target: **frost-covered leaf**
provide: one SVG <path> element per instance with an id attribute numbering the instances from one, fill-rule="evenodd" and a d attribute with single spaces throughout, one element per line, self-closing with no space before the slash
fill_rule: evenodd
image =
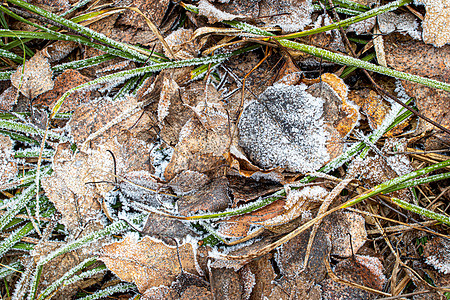
<path id="1" fill-rule="evenodd" d="M 87 82 L 91 80 L 89 78 L 82 75 L 76 70 L 69 69 L 69 70 L 64 71 L 61 75 L 57 76 L 54 82 L 54 87 L 53 89 L 42 94 L 33 102 L 33 106 L 42 106 L 47 108 L 51 108 L 63 94 L 72 88 Z M 80 104 L 89 102 L 91 93 L 88 89 L 87 91 L 77 91 L 73 93 L 67 98 L 65 100 L 59 112 L 66 112 L 75 110 Z"/>
<path id="2" fill-rule="evenodd" d="M 293 172 L 307 172 L 319 169 L 322 165 L 342 152 L 342 146 L 339 140 L 351 131 L 359 119 L 358 111 L 352 104 L 347 101 L 347 88 L 342 80 L 331 74 L 324 74 L 322 80 L 325 82 L 316 84 L 307 89 L 306 85 L 290 86 L 278 84 L 268 88 L 264 93 L 259 96 L 259 100 L 249 103 L 244 109 L 239 124 L 239 145 L 243 147 L 250 159 L 262 168 L 281 167 Z"/>
<path id="3" fill-rule="evenodd" d="M 260 18 L 260 21 L 264 22 L 266 26 L 280 26 L 284 32 L 291 32 L 303 30 L 305 26 L 311 23 L 311 18 L 312 8 L 311 1 L 305 0 L 280 0 L 272 1 L 268 0 L 250 1 L 235 0 L 230 3 L 217 3 L 213 5 L 208 0 L 201 0 L 198 6 L 200 14 L 208 18 L 209 23 L 214 23 L 225 20 L 244 19 L 251 19 Z"/>
<path id="4" fill-rule="evenodd" d="M 43 93 L 52 89 L 54 85 L 52 78 L 52 71 L 49 64 L 48 60 L 41 51 L 38 51 L 31 59 L 26 62 L 24 66 L 19 66 L 16 71 L 11 77 L 11 81 L 12 85 L 18 89 L 26 97 L 31 100 L 37 96 Z"/>
<path id="5" fill-rule="evenodd" d="M 90 244 L 90 248 L 87 252 L 80 249 L 59 256 L 47 263 L 43 265 L 43 267 L 37 291 L 39 293 L 44 290 L 57 280 L 61 278 L 65 273 L 86 259 L 92 256 L 92 254 L 88 252 L 97 248 Z M 65 242 L 47 242 L 45 243 L 40 243 L 34 247 L 30 254 L 35 263 L 46 256 L 50 253 L 65 245 Z M 85 284 L 82 280 L 73 284 L 64 285 L 59 288 L 53 296 L 54 299 L 69 299 L 73 297 L 79 288 L 84 288 Z M 96 276 L 91 276 L 92 283 L 100 282 L 102 278 L 101 274 Z"/>
<path id="6" fill-rule="evenodd" d="M 241 282 L 238 274 L 235 270 L 227 268 L 215 268 L 211 267 L 209 276 L 211 283 L 211 290 L 214 296 L 214 299 L 242 299 L 243 291 L 243 286 Z"/>
<path id="7" fill-rule="evenodd" d="M 166 217 L 155 214 L 150 214 L 148 218 L 142 231 L 143 234 L 160 239 L 166 243 L 166 244 L 174 246 L 174 239 L 180 241 L 186 238 L 188 235 L 193 237 L 197 235 L 192 231 L 192 227 L 189 224 L 176 219 Z"/>
<path id="8" fill-rule="evenodd" d="M 184 170 L 189 170 L 204 173 L 213 171 L 224 162 L 224 154 L 228 152 L 228 148 L 230 143 L 230 132 L 233 132 L 233 128 L 229 128 L 228 117 L 221 102 L 211 103 L 207 103 L 204 107 L 204 102 L 200 102 L 196 107 L 192 107 L 195 117 L 191 118 L 182 128 L 180 134 L 179 141 L 175 147 L 174 153 L 170 162 L 165 171 L 164 177 L 170 180 L 177 174 Z"/>
<path id="9" fill-rule="evenodd" d="M 408 13 L 397 14 L 393 12 L 387 12 L 378 16 L 377 18 L 380 32 L 384 34 L 388 34 L 394 32 L 394 31 L 399 32 L 403 34 L 409 34 L 412 38 L 416 39 L 420 39 L 420 33 L 418 30 L 419 24 L 416 19 L 412 14 Z"/>
<path id="10" fill-rule="evenodd" d="M 256 225 L 263 226 L 270 229 L 277 226 L 283 225 L 301 216 L 310 210 L 319 206 L 321 201 L 326 197 L 327 191 L 318 185 L 313 187 L 307 187 L 297 190 L 291 190 L 288 194 L 286 200 L 278 200 L 262 208 L 240 216 L 236 216 L 220 222 L 219 233 L 225 236 L 232 237 L 243 237 L 247 235 L 252 225 Z"/>
<path id="11" fill-rule="evenodd" d="M 201 47 L 197 41 L 197 39 L 193 40 L 193 35 L 194 33 L 192 29 L 188 29 L 180 28 L 169 35 L 165 39 L 168 45 L 172 50 L 175 55 L 175 58 L 180 60 L 185 59 L 190 59 L 196 57 L 198 52 Z M 170 54 L 164 53 L 168 56 Z"/>
<path id="12" fill-rule="evenodd" d="M 19 96 L 18 93 L 19 93 L 18 89 L 13 86 L 10 86 L 10 87 L 3 91 L 3 92 L 0 96 L 0 109 L 4 111 L 11 111 L 13 107 L 16 103 Z"/>
<path id="13" fill-rule="evenodd" d="M 209 183 L 205 185 L 200 189 L 196 192 L 186 195 L 180 199 L 179 199 L 177 203 L 180 214 L 185 215 L 201 210 L 203 211 L 214 212 L 220 211 L 226 209 L 230 205 L 231 201 L 228 195 L 228 181 L 226 177 L 219 178 L 215 178 Z"/>
<path id="14" fill-rule="evenodd" d="M 63 12 L 68 9 L 70 8 L 70 3 L 71 5 L 72 1 L 64 0 L 34 0 L 29 2 L 33 4 L 44 8 L 52 12 Z"/>
<path id="15" fill-rule="evenodd" d="M 161 23 L 165 14 L 169 4 L 169 0 L 121 0 L 115 2 L 114 5 L 118 7 L 135 7 L 143 13 L 157 26 L 161 25 Z M 120 25 L 124 25 L 131 26 L 138 29 L 146 29 L 148 28 L 144 18 L 137 13 L 131 10 L 126 10 L 119 19 L 118 22 Z"/>
<path id="16" fill-rule="evenodd" d="M 168 184 L 177 195 L 181 195 L 195 191 L 205 185 L 209 180 L 208 176 L 204 174 L 195 171 L 185 170 L 175 176 Z"/>
<path id="17" fill-rule="evenodd" d="M 443 239 L 438 237 L 435 237 L 426 243 L 424 248 L 424 252 L 425 262 L 435 268 L 440 272 L 446 274 L 450 274 L 450 243 L 447 239 Z"/>
<path id="18" fill-rule="evenodd" d="M 50 63 L 59 61 L 61 60 L 70 54 L 78 45 L 76 42 L 71 41 L 67 41 L 59 40 L 61 41 L 56 41 L 45 48 L 44 49 L 43 51 L 46 51 Z"/>
<path id="19" fill-rule="evenodd" d="M 92 140 L 89 146 L 95 148 L 95 144 L 100 143 L 103 138 L 107 139 L 112 138 L 121 131 L 130 129 L 130 133 L 138 137 L 142 134 L 148 133 L 148 129 L 151 128 L 154 123 L 149 116 L 140 112 L 136 112 L 127 115 L 127 112 L 133 111 L 133 107 L 139 105 L 135 97 L 127 97 L 114 101 L 107 98 L 100 98 L 88 103 L 81 105 L 77 108 L 68 124 L 70 130 L 70 134 L 79 147 L 91 134 L 99 131 L 117 118 L 123 116 L 123 120 L 119 121 L 114 125 L 108 128 L 97 138 Z"/>
<path id="20" fill-rule="evenodd" d="M 100 195 L 96 190 L 95 185 L 85 183 L 97 180 L 91 173 L 92 162 L 87 154 L 83 153 L 77 153 L 74 157 L 69 143 L 59 144 L 53 160 L 53 172 L 51 176 L 42 178 L 42 184 L 47 196 L 57 209 L 62 215 L 61 223 L 65 225 L 67 231 L 73 235 L 85 230 L 84 226 L 87 226 L 98 229 L 103 227 L 100 221 Z"/>
<path id="21" fill-rule="evenodd" d="M 353 102 L 360 107 L 361 113 L 367 118 L 370 128 L 373 130 L 377 129 L 381 124 L 390 111 L 390 106 L 387 102 L 383 100 L 381 96 L 376 93 L 376 91 L 368 89 L 362 89 L 356 90 L 349 91 L 348 98 Z M 408 124 L 408 122 L 404 122 L 397 126 L 392 130 L 385 134 L 388 136 L 392 136 L 400 133 Z"/>
<path id="22" fill-rule="evenodd" d="M 2 185 L 8 181 L 16 176 L 18 172 L 17 162 L 14 160 L 13 143 L 9 136 L 4 136 L 0 134 L 0 185 Z"/>
<path id="23" fill-rule="evenodd" d="M 391 34 L 386 38 L 385 43 L 386 60 L 389 66 L 397 70 L 438 80 L 448 83 L 450 83 L 450 67 L 448 62 L 450 59 L 450 44 L 439 48 L 434 47 L 398 34 Z M 398 97 L 414 97 L 420 113 L 447 128 L 450 128 L 450 119 L 448 113 L 450 110 L 450 93 L 415 83 L 402 81 L 401 85 L 405 88 L 403 89 L 397 84 Z M 450 135 L 443 133 L 437 133 L 432 137 L 427 140 L 427 144 L 425 145 L 427 149 L 438 149 L 450 141 Z M 419 133 L 435 128 L 430 124 L 420 119 L 418 131 Z"/>
<path id="24" fill-rule="evenodd" d="M 323 100 L 312 96 L 306 92 L 306 85 L 296 86 L 276 85 L 268 88 L 260 97 L 259 101 L 253 101 L 245 107 L 239 122 L 239 145 L 243 147 L 250 159 L 262 168 L 281 167 L 293 172 L 306 172 L 316 170 L 329 160 L 329 155 L 326 148 L 326 136 L 322 118 L 323 112 Z"/>
<path id="25" fill-rule="evenodd" d="M 351 212 L 337 212 L 324 219 L 321 229 L 328 237 L 332 244 L 332 254 L 341 257 L 348 257 L 355 253 L 363 246 L 367 239 L 367 233 L 365 227 L 365 220 L 361 215 Z"/>
<path id="26" fill-rule="evenodd" d="M 136 284 L 140 292 L 144 292 L 148 289 L 162 285 L 170 285 L 182 271 L 177 256 L 177 248 L 169 246 L 159 241 L 146 236 L 139 241 L 137 235 L 127 235 L 123 240 L 103 247 L 98 257 L 106 264 L 108 269 L 112 271 L 124 281 L 133 282 Z M 191 244 L 187 243 L 178 247 L 183 270 L 193 274 L 197 274 L 194 252 Z"/>
<path id="27" fill-rule="evenodd" d="M 338 278 L 342 279 L 378 290 L 382 291 L 386 278 L 383 273 L 383 267 L 380 260 L 376 257 L 372 257 L 359 255 L 355 255 L 337 264 L 333 271 Z M 367 291 L 336 282 L 331 279 L 325 279 L 320 284 L 322 287 L 323 294 L 322 295 L 323 299 L 369 299 L 370 295 Z"/>
<path id="28" fill-rule="evenodd" d="M 426 12 L 425 17 L 422 24 L 423 28 L 423 39 L 425 43 L 429 43 L 439 47 L 450 43 L 450 8 L 448 0 L 422 0 L 419 2 L 425 3 Z"/>

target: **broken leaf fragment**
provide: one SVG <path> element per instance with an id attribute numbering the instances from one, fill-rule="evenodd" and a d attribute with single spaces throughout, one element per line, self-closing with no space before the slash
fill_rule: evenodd
<path id="1" fill-rule="evenodd" d="M 11 81 L 12 85 L 18 89 L 26 97 L 31 100 L 37 96 L 49 90 L 53 89 L 54 84 L 52 78 L 52 71 L 49 64 L 48 60 L 41 51 L 38 51 L 31 59 L 25 62 L 24 66 L 19 66 L 15 72 L 11 76 Z"/>
<path id="2" fill-rule="evenodd" d="M 113 272 L 124 281 L 132 282 L 136 284 L 140 292 L 143 293 L 150 288 L 162 285 L 170 285 L 182 271 L 180 264 L 177 257 L 177 248 L 168 246 L 157 240 L 147 236 L 138 241 L 137 235 L 127 235 L 123 240 L 104 246 L 99 255 L 99 259 L 106 263 L 107 268 Z M 180 257 L 183 270 L 193 274 L 197 274 L 194 254 L 193 249 L 191 244 L 187 243 L 178 247 Z"/>
<path id="3" fill-rule="evenodd" d="M 446 239 L 436 237 L 431 240 L 427 242 L 424 248 L 424 257 L 426 258 L 425 262 L 435 268 L 440 272 L 444 274 L 450 274 L 450 242 Z"/>

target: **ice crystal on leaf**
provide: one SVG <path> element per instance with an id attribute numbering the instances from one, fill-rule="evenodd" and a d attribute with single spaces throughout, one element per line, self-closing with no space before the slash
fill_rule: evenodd
<path id="1" fill-rule="evenodd" d="M 288 86 L 280 84 L 270 87 L 261 95 L 259 100 L 249 103 L 245 108 L 239 123 L 240 138 L 239 143 L 245 150 L 251 159 L 263 168 L 282 167 L 294 172 L 307 172 L 317 170 L 330 158 L 326 146 L 326 135 L 323 125 L 323 107 L 324 101 L 307 93 L 305 85 L 295 86 Z"/>

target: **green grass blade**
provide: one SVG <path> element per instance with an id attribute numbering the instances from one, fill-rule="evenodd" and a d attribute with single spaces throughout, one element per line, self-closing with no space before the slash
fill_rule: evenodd
<path id="1" fill-rule="evenodd" d="M 409 203 L 397 198 L 391 198 L 392 202 L 401 207 L 405 209 L 418 214 L 425 217 L 439 221 L 447 225 L 450 225 L 450 217 L 446 216 L 442 214 L 436 213 L 425 208 L 416 205 L 411 203 Z"/>
<path id="2" fill-rule="evenodd" d="M 53 292 L 67 280 L 71 277 L 75 275 L 75 273 L 76 273 L 86 267 L 89 263 L 94 262 L 98 259 L 96 257 L 92 257 L 85 260 L 76 266 L 67 271 L 67 272 L 55 281 L 43 291 L 41 293 L 38 297 L 38 299 L 45 299 L 50 296 Z"/>
<path id="3" fill-rule="evenodd" d="M 117 293 L 121 293 L 126 292 L 133 289 L 137 289 L 135 285 L 130 283 L 120 283 L 120 284 L 103 289 L 92 294 L 82 298 L 78 298 L 78 300 L 90 300 L 103 299 Z"/>
<path id="4" fill-rule="evenodd" d="M 39 128 L 30 125 L 17 122 L 8 120 L 0 120 L 0 129 L 13 131 L 21 133 L 28 135 L 36 135 L 43 136 L 45 132 L 45 131 Z M 67 141 L 67 138 L 51 131 L 48 131 L 48 138 L 63 141 Z"/>
<path id="5" fill-rule="evenodd" d="M 130 55 L 134 58 L 145 62 L 148 58 L 148 56 L 142 54 L 132 49 L 125 44 L 121 43 L 109 38 L 103 34 L 92 30 L 86 27 L 71 21 L 52 13 L 33 5 L 21 0 L 6 0 L 9 2 L 28 10 L 41 16 L 52 20 L 79 33 L 88 37 L 106 44 L 112 47 L 120 50 Z"/>
<path id="6" fill-rule="evenodd" d="M 6 265 L 0 269 L 0 279 L 2 279 L 16 272 L 18 272 L 22 269 L 22 265 L 21 263 L 17 261 L 18 262 L 14 262 L 9 265 Z"/>
<path id="7" fill-rule="evenodd" d="M 422 178 L 409 180 L 400 184 L 398 184 L 394 186 L 383 191 L 382 194 L 387 194 L 399 190 L 423 184 L 433 182 L 450 178 L 450 172 L 439 174 L 429 176 Z"/>
<path id="8" fill-rule="evenodd" d="M 2 241 L 0 243 L 0 258 L 18 242 L 20 241 L 20 239 L 34 232 L 34 228 L 32 223 L 30 222 L 25 225 L 17 230 L 13 232 L 6 238 Z"/>
<path id="9" fill-rule="evenodd" d="M 23 58 L 13 53 L 6 50 L 0 48 L 0 56 L 3 57 L 10 59 L 17 63 L 21 63 L 23 62 Z"/>
<path id="10" fill-rule="evenodd" d="M 26 205 L 31 201 L 34 195 L 36 188 L 35 184 L 31 184 L 30 186 L 23 191 L 20 195 L 16 196 L 11 199 L 9 199 L 14 205 L 7 210 L 4 214 L 0 216 L 0 229 L 3 229 L 25 206 Z"/>

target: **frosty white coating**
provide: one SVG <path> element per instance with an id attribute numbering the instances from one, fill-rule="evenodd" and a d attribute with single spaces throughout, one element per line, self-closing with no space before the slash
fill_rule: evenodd
<path id="1" fill-rule="evenodd" d="M 314 97 L 305 91 L 307 85 L 291 86 L 279 84 L 269 88 L 259 96 L 259 100 L 249 103 L 244 109 L 238 125 L 239 131 L 239 145 L 242 146 L 252 161 L 264 168 L 281 167 L 293 172 L 310 172 L 318 169 L 330 158 L 325 146 L 326 142 L 326 133 L 323 127 L 323 108 L 324 100 Z"/>

